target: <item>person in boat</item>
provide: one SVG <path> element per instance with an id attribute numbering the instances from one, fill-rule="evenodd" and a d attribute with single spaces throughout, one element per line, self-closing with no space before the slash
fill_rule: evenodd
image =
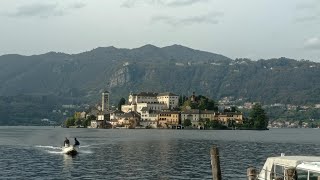
<path id="1" fill-rule="evenodd" d="M 75 143 L 74 146 L 79 146 L 80 145 L 79 141 L 75 138 L 74 139 Z"/>
<path id="2" fill-rule="evenodd" d="M 64 143 L 64 147 L 69 147 L 70 143 L 70 142 L 66 136 Z"/>

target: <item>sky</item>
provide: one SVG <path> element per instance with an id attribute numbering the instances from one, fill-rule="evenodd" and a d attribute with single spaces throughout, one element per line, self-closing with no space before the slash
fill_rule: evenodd
<path id="1" fill-rule="evenodd" d="M 73 54 L 91 50 L 98 47 L 114 46 L 118 48 L 137 48 L 147 44 L 163 47 L 177 44 L 200 50 L 221 54 L 231 58 L 249 58 L 253 60 L 286 57 L 299 60 L 303 59 L 320 62 L 320 0 L 27 0 L 0 0 L 0 55 L 7 54 L 18 54 L 27 55 L 40 54 L 52 51 Z"/>

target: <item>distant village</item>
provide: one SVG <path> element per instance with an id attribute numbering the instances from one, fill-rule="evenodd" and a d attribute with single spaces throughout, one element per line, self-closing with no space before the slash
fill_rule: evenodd
<path id="1" fill-rule="evenodd" d="M 148 92 L 141 92 L 137 94 L 129 93 L 128 101 L 116 110 L 111 110 L 109 104 L 110 94 L 107 90 L 102 95 L 102 100 L 101 105 L 94 109 L 92 109 L 88 112 L 76 112 L 75 115 L 76 119 L 89 119 L 93 117 L 87 125 L 88 128 L 126 128 L 130 129 L 141 128 L 148 128 L 181 129 L 187 127 L 195 129 L 204 129 L 206 124 L 213 122 L 229 127 L 231 122 L 234 125 L 238 125 L 243 123 L 243 115 L 240 111 L 228 112 L 220 112 L 215 110 L 203 109 L 204 110 L 190 108 L 192 106 L 187 106 L 181 109 L 179 105 L 179 96 L 169 92 L 162 93 Z M 197 104 L 200 100 L 194 93 L 190 97 L 185 97 L 191 104 Z M 84 123 L 78 122 L 79 125 Z"/>
<path id="2" fill-rule="evenodd" d="M 109 102 L 110 98 L 110 92 L 106 91 L 102 93 L 101 102 L 94 107 L 87 105 L 81 108 L 86 110 L 70 114 L 72 109 L 78 108 L 74 105 L 63 105 L 63 108 L 70 109 L 63 112 L 59 110 L 54 110 L 54 112 L 68 114 L 73 116 L 73 122 L 64 122 L 63 127 L 76 127 L 99 128 L 161 128 L 180 129 L 184 128 L 201 129 L 205 129 L 206 123 L 211 122 L 218 123 L 226 127 L 242 125 L 246 118 L 244 112 L 251 110 L 255 103 L 253 102 L 245 102 L 239 105 L 243 99 L 233 99 L 233 97 L 225 97 L 219 100 L 216 105 L 218 106 L 217 110 L 193 108 L 190 106 L 181 107 L 181 96 L 168 92 L 163 93 L 147 92 L 141 92 L 136 94 L 130 93 L 128 96 L 128 100 L 116 108 L 115 106 L 110 106 Z M 317 123 L 312 124 L 313 118 L 307 121 L 273 120 L 269 120 L 268 128 L 319 128 Z M 320 109 L 320 104 L 316 104 L 312 106 L 301 106 L 286 104 L 277 103 L 269 105 L 264 105 L 263 108 L 272 108 L 303 112 L 310 110 Z M 184 97 L 192 103 L 197 103 L 197 97 L 194 92 L 190 97 Z M 56 123 L 44 118 L 42 121 L 49 121 L 52 126 Z M 236 111 L 227 111 L 234 107 Z"/>

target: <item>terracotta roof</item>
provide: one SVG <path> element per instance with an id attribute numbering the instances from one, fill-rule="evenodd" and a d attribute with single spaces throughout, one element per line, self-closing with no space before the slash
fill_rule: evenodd
<path id="1" fill-rule="evenodd" d="M 163 93 L 159 93 L 158 96 L 179 96 L 177 95 L 169 92 L 165 92 Z"/>
<path id="2" fill-rule="evenodd" d="M 148 111 L 149 110 L 148 107 L 144 107 L 140 110 L 143 111 Z"/>
<path id="3" fill-rule="evenodd" d="M 148 92 L 140 92 L 140 93 L 136 95 L 138 96 L 142 96 L 155 97 L 159 94 L 158 93 Z"/>
<path id="4" fill-rule="evenodd" d="M 211 114 L 218 113 L 216 111 L 212 110 L 201 110 L 200 113 L 203 114 Z"/>
<path id="5" fill-rule="evenodd" d="M 159 112 L 159 114 L 179 114 L 181 112 L 175 111 L 161 111 L 163 112 Z"/>
<path id="6" fill-rule="evenodd" d="M 164 96 L 179 96 L 170 92 L 159 93 L 153 92 L 141 92 L 137 94 L 130 94 L 133 96 L 145 96 L 149 97 Z"/>
<path id="7" fill-rule="evenodd" d="M 189 110 L 186 110 L 181 113 L 183 114 L 199 114 L 200 112 L 200 110 L 198 109 L 193 109 Z"/>

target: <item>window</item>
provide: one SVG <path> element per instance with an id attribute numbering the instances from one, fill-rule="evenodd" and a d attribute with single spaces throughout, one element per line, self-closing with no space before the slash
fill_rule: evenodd
<path id="1" fill-rule="evenodd" d="M 308 176 L 308 172 L 304 170 L 301 170 L 297 169 L 297 172 L 298 176 L 297 180 L 307 180 Z"/>
<path id="2" fill-rule="evenodd" d="M 284 167 L 283 166 L 275 165 L 275 177 L 283 177 L 284 173 Z"/>
<path id="3" fill-rule="evenodd" d="M 309 173 L 309 180 L 318 180 L 320 177 L 320 173 L 310 172 Z M 298 176 L 298 178 L 299 178 L 299 177 Z"/>

